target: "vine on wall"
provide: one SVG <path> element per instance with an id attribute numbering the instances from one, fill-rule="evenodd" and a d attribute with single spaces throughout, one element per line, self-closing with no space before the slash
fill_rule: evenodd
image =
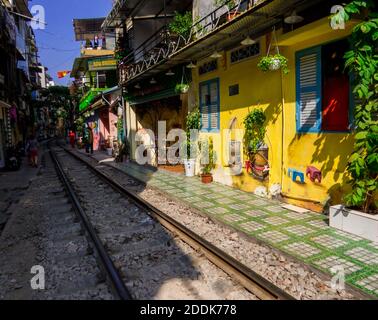
<path id="1" fill-rule="evenodd" d="M 353 152 L 349 160 L 348 169 L 351 179 L 352 192 L 346 196 L 345 200 L 348 205 L 366 212 L 376 212 L 378 205 L 376 200 L 378 185 L 378 14 L 377 9 L 378 5 L 373 1 L 363 1 L 355 0 L 344 6 L 344 10 L 339 11 L 331 17 L 334 23 L 346 22 L 350 20 L 352 16 L 357 14 L 363 16 L 363 21 L 358 24 L 353 28 L 350 40 L 352 49 L 345 54 L 345 67 L 353 76 L 353 92 L 355 99 L 354 121 L 355 137 L 355 143 Z"/>

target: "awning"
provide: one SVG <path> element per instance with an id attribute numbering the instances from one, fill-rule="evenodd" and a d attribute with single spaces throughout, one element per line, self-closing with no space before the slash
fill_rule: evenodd
<path id="1" fill-rule="evenodd" d="M 129 105 L 136 105 L 145 103 L 149 102 L 166 98 L 168 98 L 179 95 L 175 90 L 175 88 L 170 88 L 158 92 L 153 94 L 143 96 L 139 97 L 129 97 L 125 99 L 131 104 Z"/>
<path id="2" fill-rule="evenodd" d="M 104 95 L 111 94 L 112 94 L 118 91 L 119 90 L 121 91 L 122 90 L 121 87 L 117 86 L 114 86 L 114 87 L 104 91 L 103 92 Z"/>
<path id="3" fill-rule="evenodd" d="M 0 101 L 0 107 L 10 109 L 11 107 L 12 106 L 7 103 L 1 100 Z"/>
<path id="4" fill-rule="evenodd" d="M 97 35 L 97 36 L 101 34 L 102 33 L 101 28 L 102 23 L 104 22 L 105 18 L 91 18 L 89 19 L 74 19 L 73 22 L 75 37 L 76 41 L 80 41 L 91 40 Z"/>
<path id="5" fill-rule="evenodd" d="M 22 0 L 15 0 L 15 3 L 20 13 L 26 16 L 31 18 L 33 17 L 28 7 L 28 1 Z"/>

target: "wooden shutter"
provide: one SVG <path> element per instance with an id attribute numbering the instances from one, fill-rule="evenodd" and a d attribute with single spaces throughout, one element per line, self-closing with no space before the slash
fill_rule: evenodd
<path id="1" fill-rule="evenodd" d="M 219 128 L 219 84 L 217 80 L 210 82 L 210 124 L 209 128 L 211 131 L 218 130 Z"/>
<path id="2" fill-rule="evenodd" d="M 219 130 L 219 123 L 220 119 L 219 112 L 220 107 L 219 104 L 219 80 L 218 79 L 214 80 L 211 80 L 207 82 L 200 84 L 200 100 L 201 122 L 201 129 L 204 131 L 215 131 Z"/>
<path id="3" fill-rule="evenodd" d="M 321 47 L 317 47 L 302 51 L 297 53 L 296 58 L 296 88 L 297 98 L 296 96 L 297 104 L 297 132 L 319 132 L 321 127 L 321 51 Z"/>
<path id="4" fill-rule="evenodd" d="M 207 84 L 201 84 L 200 87 L 200 102 L 201 122 L 201 129 L 205 131 L 209 130 L 209 106 L 208 104 L 209 88 Z"/>

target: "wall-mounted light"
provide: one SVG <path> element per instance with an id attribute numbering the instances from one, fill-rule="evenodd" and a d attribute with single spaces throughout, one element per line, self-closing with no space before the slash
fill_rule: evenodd
<path id="1" fill-rule="evenodd" d="M 257 42 L 249 37 L 251 36 L 247 36 L 242 42 L 241 40 L 241 45 L 245 46 L 252 45 L 256 43 Z"/>
<path id="2" fill-rule="evenodd" d="M 220 53 L 216 50 L 214 52 L 210 57 L 210 58 L 217 59 L 222 57 L 222 54 Z"/>
<path id="3" fill-rule="evenodd" d="M 168 76 L 174 76 L 175 74 L 170 68 L 168 72 L 166 72 L 167 77 Z"/>
<path id="4" fill-rule="evenodd" d="M 296 24 L 301 22 L 305 19 L 301 16 L 297 15 L 296 11 L 294 10 L 293 10 L 292 14 L 284 19 L 284 22 L 287 24 Z"/>
<path id="5" fill-rule="evenodd" d="M 191 60 L 190 65 L 189 63 L 186 67 L 190 69 L 195 69 L 197 67 L 196 64 L 194 64 Z"/>
<path id="6" fill-rule="evenodd" d="M 153 77 L 150 82 L 150 84 L 156 84 L 157 82 Z"/>
<path id="7" fill-rule="evenodd" d="M 138 83 L 133 87 L 136 89 L 141 89 L 141 87 L 139 83 Z"/>

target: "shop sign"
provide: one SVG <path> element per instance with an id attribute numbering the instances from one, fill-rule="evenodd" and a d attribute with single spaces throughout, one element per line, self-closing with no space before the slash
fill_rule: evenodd
<path id="1" fill-rule="evenodd" d="M 111 70 L 115 70 L 117 65 L 117 63 L 115 59 L 108 59 L 104 60 L 93 60 L 88 62 L 88 67 L 89 71 Z"/>

